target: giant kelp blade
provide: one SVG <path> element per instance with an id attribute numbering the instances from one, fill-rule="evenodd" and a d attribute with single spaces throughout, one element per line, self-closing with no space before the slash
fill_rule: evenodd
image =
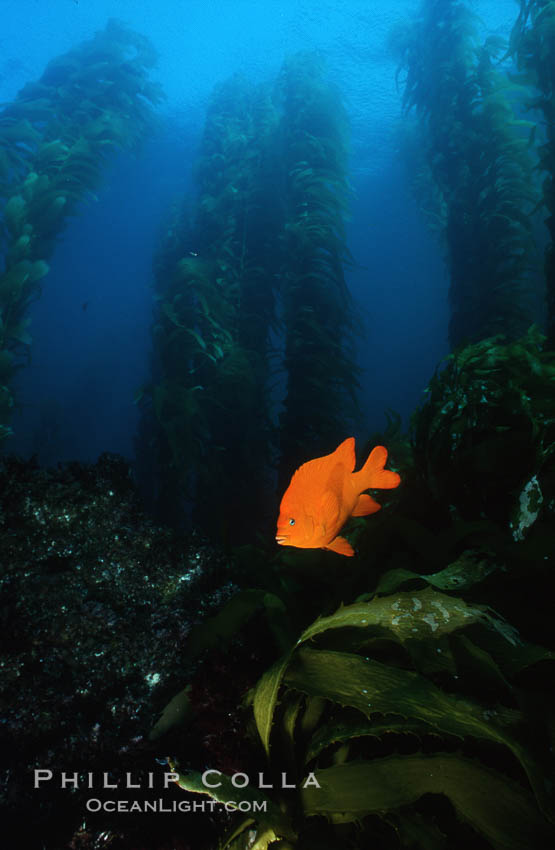
<path id="1" fill-rule="evenodd" d="M 291 652 L 286 654 L 276 662 L 266 671 L 257 684 L 254 695 L 253 708 L 256 725 L 265 750 L 269 755 L 270 737 L 274 714 L 278 699 L 278 695 L 282 680 L 291 658 Z"/>
<path id="2" fill-rule="evenodd" d="M 551 665 L 555 662 L 555 652 L 544 647 L 527 642 L 519 643 L 514 646 L 509 645 L 499 634 L 493 631 L 487 631 L 481 637 L 481 647 L 491 655 L 505 676 L 510 678 L 535 665 L 547 663 Z"/>
<path id="3" fill-rule="evenodd" d="M 256 687 L 254 699 L 255 720 L 263 744 L 268 754 L 271 729 L 280 686 L 287 670 L 287 684 L 303 692 L 357 708 L 368 716 L 377 711 L 389 714 L 393 711 L 437 725 L 443 732 L 462 736 L 471 735 L 507 744 L 524 764 L 539 796 L 543 798 L 542 788 L 537 783 L 537 771 L 517 743 L 507 737 L 501 726 L 494 734 L 493 728 L 483 717 L 480 707 L 451 697 L 414 672 L 404 671 L 348 653 L 330 652 L 317 652 L 305 649 L 285 655 L 266 672 Z M 401 643 L 435 639 L 477 622 L 486 624 L 508 644 L 517 645 L 517 638 L 508 625 L 485 610 L 428 588 L 424 591 L 403 593 L 342 607 L 331 616 L 319 618 L 304 631 L 298 641 L 297 646 L 330 630 L 353 627 L 369 632 L 373 627 L 392 634 Z M 397 688 L 402 688 L 407 701 L 399 706 Z"/>
<path id="4" fill-rule="evenodd" d="M 327 748 L 336 744 L 344 744 L 355 739 L 364 737 L 381 738 L 389 734 L 402 735 L 414 735 L 418 737 L 438 731 L 423 721 L 404 718 L 392 714 L 382 719 L 356 723 L 352 722 L 331 722 L 319 727 L 311 738 L 307 752 L 305 762 L 307 763 L 316 757 Z"/>
<path id="5" fill-rule="evenodd" d="M 163 736 L 174 727 L 190 722 L 194 713 L 191 701 L 189 695 L 192 687 L 188 685 L 174 696 L 164 708 L 160 716 L 149 734 L 149 740 L 154 741 Z"/>
<path id="6" fill-rule="evenodd" d="M 463 553 L 457 560 L 450 563 L 440 571 L 429 574 L 423 574 L 402 568 L 396 568 L 385 573 L 380 579 L 376 588 L 376 594 L 388 594 L 393 592 L 403 585 L 416 580 L 424 581 L 439 590 L 455 590 L 459 592 L 465 590 L 482 581 L 496 570 L 504 568 L 500 565 L 492 563 L 486 559 L 481 559 L 470 550 Z"/>
<path id="7" fill-rule="evenodd" d="M 387 665 L 349 653 L 312 649 L 305 647 L 296 653 L 284 676 L 287 685 L 308 695 L 322 697 L 342 706 L 356 708 L 369 719 L 377 713 L 386 714 L 394 712 L 403 717 L 423 722 L 430 730 L 462 738 L 471 737 L 500 744 L 508 748 L 519 761 L 526 773 L 540 805 L 548 817 L 553 815 L 553 807 L 546 791 L 545 778 L 539 762 L 513 735 L 513 731 L 522 718 L 519 712 L 498 706 L 493 710 L 486 711 L 478 703 L 443 692 L 431 682 L 414 672 Z"/>
<path id="8" fill-rule="evenodd" d="M 288 770 L 293 773 L 296 768 L 295 734 L 299 717 L 305 706 L 305 697 L 300 693 L 291 692 L 286 695 L 280 732 L 280 739 L 282 759 Z"/>
<path id="9" fill-rule="evenodd" d="M 503 631 L 508 640 L 514 641 L 512 630 L 498 618 L 494 617 L 481 606 L 470 605 L 461 599 L 448 596 L 430 588 L 420 591 L 399 593 L 394 596 L 377 597 L 368 602 L 360 602 L 342 607 L 331 616 L 319 618 L 302 633 L 301 642 L 309 640 L 331 629 L 351 627 L 369 629 L 373 627 L 390 632 L 394 638 L 403 643 L 411 640 L 437 638 L 477 622 L 486 622 L 498 630 Z"/>
<path id="10" fill-rule="evenodd" d="M 497 773 L 457 754 L 394 756 L 370 762 L 352 762 L 317 771 L 315 775 L 320 787 L 305 787 L 301 792 L 304 810 L 306 815 L 326 815 L 331 821 L 342 822 L 358 820 L 369 814 L 388 812 L 413 803 L 426 793 L 443 794 L 450 799 L 459 816 L 490 841 L 495 850 L 527 850 L 552 846 L 555 839 L 553 831 L 542 821 L 532 796 L 521 787 Z"/>
<path id="11" fill-rule="evenodd" d="M 241 824 L 229 839 L 226 839 L 220 850 L 266 850 L 274 842 L 278 842 L 283 846 L 281 838 L 272 827 L 263 828 L 256 828 L 255 823 L 251 818 Z"/>

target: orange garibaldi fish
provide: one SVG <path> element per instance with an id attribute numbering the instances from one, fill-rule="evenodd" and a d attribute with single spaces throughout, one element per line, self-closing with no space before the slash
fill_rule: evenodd
<path id="1" fill-rule="evenodd" d="M 369 515 L 379 510 L 381 505 L 362 491 L 370 488 L 391 489 L 398 487 L 401 479 L 396 472 L 384 469 L 387 458 L 387 449 L 381 445 L 375 447 L 360 471 L 354 473 L 355 459 L 355 439 L 351 437 L 343 441 L 333 453 L 304 463 L 294 474 L 281 502 L 276 537 L 277 544 L 305 548 L 324 548 L 346 556 L 354 556 L 354 550 L 345 538 L 337 535 L 349 517 Z"/>

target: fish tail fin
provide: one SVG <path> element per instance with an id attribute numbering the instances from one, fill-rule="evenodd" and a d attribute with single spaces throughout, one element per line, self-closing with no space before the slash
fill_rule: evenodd
<path id="1" fill-rule="evenodd" d="M 395 471 L 384 469 L 388 454 L 387 449 L 383 446 L 375 446 L 361 470 L 357 473 L 355 473 L 358 492 L 368 489 L 393 489 L 397 487 L 401 480 L 399 475 Z"/>

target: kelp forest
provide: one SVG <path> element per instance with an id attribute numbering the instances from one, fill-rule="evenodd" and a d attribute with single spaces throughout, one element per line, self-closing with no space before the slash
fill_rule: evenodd
<path id="1" fill-rule="evenodd" d="M 114 455 L 46 470 L 9 453 L 16 377 L 32 353 L 31 305 L 48 287 L 49 258 L 67 220 L 92 201 L 115 153 L 130 153 L 156 131 L 164 93 L 151 78 L 157 55 L 147 39 L 117 22 L 58 59 L 0 110 L 0 374 L 2 623 L 6 633 L 3 747 L 8 768 L 1 804 L 25 847 L 183 850 L 398 850 L 547 850 L 555 845 L 552 573 L 555 567 L 555 1 L 521 0 L 509 39 L 484 34 L 479 17 L 461 0 L 423 0 L 417 14 L 389 36 L 397 58 L 400 127 L 396 144 L 415 201 L 444 258 L 449 290 L 448 357 L 437 366 L 407 427 L 393 410 L 382 433 L 368 433 L 361 416 L 361 351 L 377 317 L 361 321 L 348 277 L 359 261 L 348 249 L 353 196 L 348 99 L 320 53 L 295 52 L 263 83 L 235 73 L 212 92 L 193 169 L 195 193 L 177 198 L 163 225 L 153 264 L 150 376 L 134 392 L 140 415 L 134 470 Z M 357 433 L 357 471 L 377 445 L 402 483 L 370 491 L 382 508 L 369 517 L 354 510 L 341 532 L 356 552 L 352 558 L 319 546 L 276 545 L 276 523 L 283 494 L 302 463 L 327 456 Z M 36 767 L 78 775 L 73 793 L 52 784 L 40 799 L 27 777 Z M 107 770 L 118 791 L 95 787 L 96 811 L 83 808 L 93 793 L 82 776 Z M 330 493 L 310 493 L 317 507 L 312 523 L 324 525 Z M 162 797 L 172 815 L 139 808 Z M 103 804 L 116 798 L 131 806 L 124 817 Z"/>
<path id="2" fill-rule="evenodd" d="M 276 474 L 283 485 L 308 453 L 319 454 L 340 441 L 356 414 L 357 377 L 350 341 L 353 308 L 343 272 L 349 259 L 344 228 L 350 192 L 347 175 L 348 123 L 339 93 L 325 80 L 322 62 L 313 55 L 299 55 L 286 62 L 274 84 L 255 88 L 236 77 L 221 86 L 210 105 L 196 169 L 199 191 L 195 209 L 178 214 L 156 261 L 156 294 L 159 310 L 153 333 L 154 375 L 160 374 L 143 396 L 147 417 L 150 413 L 150 441 L 159 458 L 160 478 L 151 490 L 160 494 L 160 510 L 166 517 L 175 505 L 183 516 L 187 499 L 193 506 L 193 523 L 234 543 L 252 540 L 252 530 L 275 523 Z M 276 416 L 274 386 L 283 372 L 286 385 L 282 408 Z"/>
<path id="3" fill-rule="evenodd" d="M 91 198 L 101 179 L 103 167 L 115 151 L 132 149 L 145 137 L 153 119 L 151 107 L 160 102 L 162 94 L 157 85 L 147 80 L 148 71 L 156 62 L 155 51 L 145 38 L 112 21 L 93 40 L 50 62 L 40 80 L 26 84 L 14 102 L 4 106 L 0 114 L 0 197 L 2 201 L 1 241 L 3 258 L 0 285 L 0 441 L 11 435 L 10 420 L 14 400 L 10 384 L 14 372 L 25 364 L 32 341 L 29 329 L 29 307 L 40 294 L 42 280 L 48 272 L 48 259 L 67 218 L 74 214 L 80 203 Z"/>

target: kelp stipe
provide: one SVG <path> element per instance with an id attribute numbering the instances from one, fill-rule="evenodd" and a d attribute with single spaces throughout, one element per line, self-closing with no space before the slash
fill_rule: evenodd
<path id="1" fill-rule="evenodd" d="M 433 195 L 443 234 L 450 284 L 451 319 L 448 332 L 452 348 L 500 333 L 516 338 L 531 324 L 535 298 L 533 260 L 534 254 L 530 217 L 539 199 L 533 178 L 533 160 L 529 148 L 532 123 L 516 119 L 515 96 L 522 98 L 524 91 L 495 65 L 501 46 L 491 38 L 481 47 L 476 36 L 476 21 L 463 2 L 428 0 L 409 34 L 404 37 L 404 108 L 416 110 L 421 122 L 429 172 L 438 189 Z"/>
<path id="2" fill-rule="evenodd" d="M 4 257 L 0 280 L 0 441 L 10 433 L 9 421 L 14 402 L 9 385 L 15 369 L 24 364 L 32 342 L 28 329 L 28 307 L 40 294 L 39 282 L 48 272 L 47 260 L 53 249 L 55 239 L 80 202 L 90 197 L 100 181 L 107 161 L 115 151 L 133 149 L 152 126 L 152 107 L 162 99 L 159 87 L 148 80 L 148 73 L 156 61 L 155 53 L 147 39 L 111 20 L 106 27 L 89 41 L 50 62 L 39 81 L 25 85 L 15 100 L 0 112 L 0 198 L 3 202 L 4 228 L 1 241 Z"/>
<path id="3" fill-rule="evenodd" d="M 520 68 L 528 74 L 536 89 L 529 102 L 530 107 L 543 113 L 546 137 L 539 149 L 539 167 L 542 173 L 543 204 L 547 213 L 545 223 L 549 232 L 549 242 L 546 248 L 545 263 L 547 314 L 547 343 L 550 348 L 555 348 L 555 102 L 555 64 L 553 60 L 555 53 L 555 4 L 549 0 L 520 0 L 520 12 L 511 36 L 510 50 Z"/>
<path id="4" fill-rule="evenodd" d="M 352 300 L 344 280 L 344 268 L 350 259 L 345 236 L 345 224 L 351 192 L 347 175 L 349 125 L 340 94 L 327 82 L 321 58 L 311 54 L 298 54 L 284 64 L 275 93 L 282 112 L 281 132 L 284 204 L 282 286 L 287 392 L 280 420 L 281 486 L 286 484 L 292 471 L 311 455 L 323 454 L 344 437 L 346 428 L 356 414 L 357 371 L 352 351 L 354 321 Z"/>
<path id="5" fill-rule="evenodd" d="M 272 431 L 268 407 L 268 389 L 270 366 L 270 331 L 275 322 L 274 302 L 279 260 L 276 251 L 279 205 L 273 185 L 275 177 L 273 146 L 277 114 L 265 87 L 253 88 L 238 76 L 216 89 L 207 116 L 196 172 L 199 193 L 190 226 L 172 233 L 167 249 L 162 248 L 157 266 L 158 315 L 153 329 L 154 345 L 160 369 L 150 395 L 163 438 L 161 442 L 162 478 L 173 479 L 176 489 L 193 501 L 195 523 L 226 542 L 239 540 L 259 524 L 271 461 Z"/>

